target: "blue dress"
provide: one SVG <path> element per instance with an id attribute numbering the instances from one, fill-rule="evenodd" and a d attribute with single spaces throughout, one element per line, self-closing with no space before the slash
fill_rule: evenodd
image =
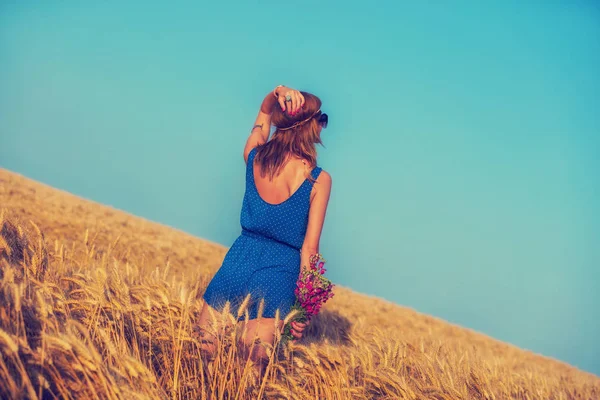
<path id="1" fill-rule="evenodd" d="M 255 185 L 253 163 L 257 148 L 256 147 L 249 153 L 246 168 L 246 187 L 243 200 L 240 220 L 242 231 L 225 256 L 222 264 L 206 288 L 203 299 L 216 310 L 221 311 L 226 301 L 230 301 L 231 313 L 235 316 L 240 305 L 249 292 L 251 296 L 248 308 L 249 319 L 256 319 L 260 300 L 264 298 L 263 318 L 274 318 L 276 309 L 280 310 L 280 319 L 284 318 L 294 304 L 296 283 L 300 270 L 300 250 L 303 244 L 307 228 L 310 203 L 310 194 L 314 183 L 307 179 L 302 184 L 288 199 L 278 204 L 271 204 L 261 198 Z M 322 169 L 317 166 L 311 172 L 312 178 L 317 179 Z M 237 319 L 244 320 L 244 314 Z"/>

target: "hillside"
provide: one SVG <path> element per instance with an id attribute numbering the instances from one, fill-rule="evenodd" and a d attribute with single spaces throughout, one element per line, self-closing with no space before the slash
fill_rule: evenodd
<path id="1" fill-rule="evenodd" d="M 24 277 L 25 286 L 6 274 L 0 286 L 0 351 L 0 397 L 18 398 L 17 393 L 39 394 L 91 398 L 197 398 L 222 396 L 226 398 L 294 398 L 521 399 L 600 399 L 600 378 L 564 363 L 499 341 L 482 334 L 380 299 L 337 286 L 335 296 L 329 301 L 298 344 L 291 344 L 271 366 L 265 379 L 251 374 L 231 346 L 213 365 L 203 372 L 190 331 L 202 303 L 200 295 L 225 256 L 227 248 L 172 228 L 73 195 L 0 168 L 0 209 L 6 209 L 5 218 L 27 229 L 33 253 L 39 250 L 32 221 L 43 233 L 48 262 L 45 273 Z M 77 356 L 82 370 L 65 371 L 57 366 L 62 359 L 71 366 Z M 29 323 L 44 326 L 36 330 L 42 345 L 32 344 Z M 24 314 L 28 304 L 32 310 L 50 306 L 51 312 Z M 28 264 L 40 270 L 41 261 L 31 258 Z M 60 350 L 59 340 L 78 350 Z M 42 307 L 40 297 L 47 303 Z"/>

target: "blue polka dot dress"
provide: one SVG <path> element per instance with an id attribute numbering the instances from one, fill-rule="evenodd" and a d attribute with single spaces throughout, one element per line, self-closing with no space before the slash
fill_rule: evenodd
<path id="1" fill-rule="evenodd" d="M 248 311 L 250 320 L 257 318 L 260 299 L 264 298 L 263 318 L 274 318 L 276 309 L 280 309 L 280 318 L 284 317 L 290 310 L 295 301 L 294 291 L 300 270 L 300 250 L 303 244 L 307 226 L 311 192 L 313 184 L 308 178 L 302 184 L 287 200 L 278 204 L 272 204 L 265 201 L 259 195 L 254 181 L 253 162 L 257 149 L 256 147 L 249 153 L 246 169 L 246 188 L 243 200 L 240 220 L 242 229 L 241 233 L 227 252 L 221 266 L 206 289 L 203 299 L 214 308 L 221 312 L 226 301 L 230 301 L 231 311 L 235 316 L 240 305 L 249 292 L 251 296 Z M 322 169 L 317 166 L 311 172 L 312 178 L 317 179 Z M 238 320 L 243 320 L 243 314 Z"/>

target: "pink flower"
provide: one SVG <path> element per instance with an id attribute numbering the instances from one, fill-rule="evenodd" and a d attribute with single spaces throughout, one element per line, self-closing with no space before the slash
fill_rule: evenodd
<path id="1" fill-rule="evenodd" d="M 320 254 L 317 253 L 310 257 L 310 263 L 309 268 L 303 269 L 298 278 L 295 290 L 296 301 L 293 308 L 299 310 L 300 312 L 295 320 L 306 320 L 318 314 L 323 304 L 333 296 L 333 290 L 334 284 L 324 276 L 326 270 L 324 267 L 325 261 Z M 290 332 L 292 320 L 285 327 L 284 339 L 288 340 L 293 338 Z"/>

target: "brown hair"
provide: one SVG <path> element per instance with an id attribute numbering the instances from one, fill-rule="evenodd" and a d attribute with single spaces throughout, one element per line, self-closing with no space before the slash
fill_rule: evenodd
<path id="1" fill-rule="evenodd" d="M 323 145 L 319 133 L 319 124 L 316 118 L 310 116 L 318 116 L 322 101 L 315 95 L 305 92 L 301 92 L 304 97 L 305 103 L 296 115 L 292 116 L 282 110 L 277 103 L 272 114 L 272 123 L 276 128 L 270 141 L 258 146 L 255 157 L 260 167 L 262 177 L 268 174 L 270 180 L 278 173 L 284 163 L 290 156 L 294 156 L 307 159 L 312 169 L 317 166 L 317 158 L 316 143 Z M 311 183 L 315 182 L 311 175 L 307 177 Z M 297 124 L 303 120 L 308 120 L 303 123 Z"/>

